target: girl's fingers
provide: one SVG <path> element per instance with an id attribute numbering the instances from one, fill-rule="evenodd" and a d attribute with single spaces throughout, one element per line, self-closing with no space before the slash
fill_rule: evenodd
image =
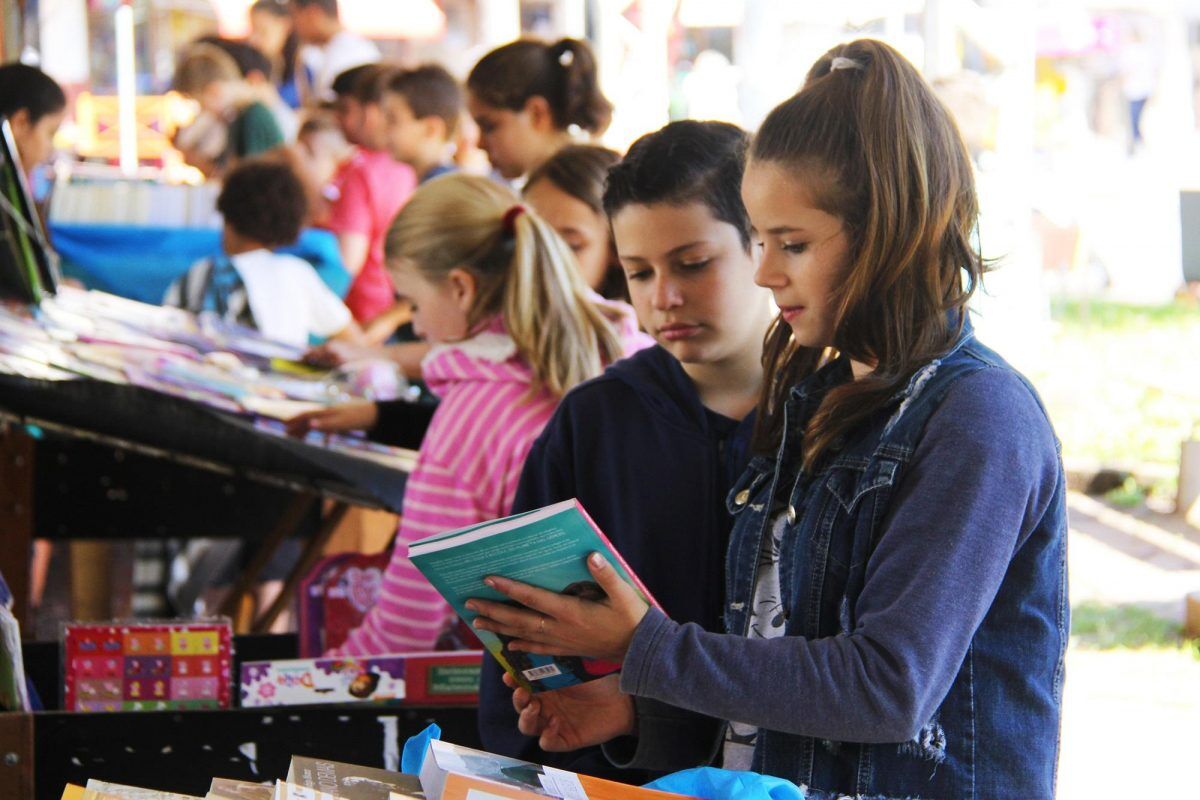
<path id="1" fill-rule="evenodd" d="M 495 624 L 506 629 L 499 632 L 508 633 L 510 628 L 519 632 L 534 630 L 540 625 L 543 615 L 501 603 L 478 599 L 469 599 L 465 605 L 468 609 L 477 612 L 480 616 L 475 623 L 482 621 Z M 496 628 L 483 628 L 493 630 Z"/>
<path id="2" fill-rule="evenodd" d="M 497 576 L 489 576 L 484 578 L 484 583 L 490 587 L 527 607 L 556 618 L 561 618 L 565 606 L 564 602 L 565 598 L 558 594 L 519 582 Z"/>
<path id="3" fill-rule="evenodd" d="M 636 590 L 622 578 L 601 553 L 594 552 L 589 556 L 587 566 L 591 574 L 613 603 L 618 603 L 636 595 Z"/>

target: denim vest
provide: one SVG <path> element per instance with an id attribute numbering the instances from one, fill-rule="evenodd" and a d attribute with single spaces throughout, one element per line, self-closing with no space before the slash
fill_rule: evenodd
<path id="1" fill-rule="evenodd" d="M 751 768 L 821 790 L 870 797 L 903 798 L 1046 798 L 1054 796 L 1064 651 L 1068 624 L 1065 560 L 1066 519 L 1062 480 L 1038 528 L 1016 552 L 995 600 L 975 634 L 948 695 L 914 740 L 887 745 L 837 742 L 760 729 Z M 776 514 L 788 515 L 778 562 L 786 635 L 812 639 L 850 634 L 856 628 L 855 609 L 870 558 L 891 501 L 928 420 L 956 381 L 985 368 L 1011 369 L 999 356 L 974 340 L 969 324 L 951 352 L 919 370 L 878 419 L 861 425 L 810 477 L 798 468 L 804 426 L 831 387 L 851 378 L 846 360 L 832 363 L 792 389 L 784 410 L 784 437 L 775 458 L 757 456 L 729 494 L 728 508 L 736 517 L 728 552 L 726 630 L 746 635 L 762 539 Z"/>

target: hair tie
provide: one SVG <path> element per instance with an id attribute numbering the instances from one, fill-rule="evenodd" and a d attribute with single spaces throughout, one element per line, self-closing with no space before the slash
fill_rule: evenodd
<path id="1" fill-rule="evenodd" d="M 565 68 L 570 67 L 573 63 L 575 54 L 573 50 L 569 49 L 565 49 L 557 58 L 559 64 Z"/>
<path id="2" fill-rule="evenodd" d="M 508 209 L 504 214 L 502 218 L 502 228 L 505 233 L 510 236 L 515 235 L 515 226 L 516 218 L 526 210 L 524 206 L 520 204 L 515 204 Z"/>
<path id="3" fill-rule="evenodd" d="M 838 56 L 831 59 L 830 72 L 842 69 L 863 69 L 863 65 L 859 62 L 846 57 Z"/>

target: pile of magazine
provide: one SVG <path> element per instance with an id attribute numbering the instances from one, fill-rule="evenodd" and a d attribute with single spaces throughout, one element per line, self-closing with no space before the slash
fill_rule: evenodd
<path id="1" fill-rule="evenodd" d="M 207 794 L 201 797 L 89 780 L 86 787 L 67 785 L 61 800 L 484 800 L 676 800 L 684 796 L 647 789 L 544 766 L 435 740 L 429 742 L 419 776 L 316 758 L 293 756 L 286 778 L 268 784 L 214 777 Z"/>
<path id="2" fill-rule="evenodd" d="M 411 394 L 396 370 L 367 384 L 351 371 L 331 372 L 302 364 L 303 350 L 266 339 L 252 329 L 230 324 L 211 314 L 194 315 L 178 309 L 146 304 L 96 291 L 85 291 L 63 286 L 36 309 L 16 304 L 0 305 L 0 373 L 47 381 L 88 379 L 143 388 L 193 401 L 221 411 L 256 418 L 262 431 L 282 436 L 286 433 L 277 422 L 362 395 L 381 401 Z M 376 444 L 355 436 L 328 436 L 312 434 L 310 443 L 402 469 L 411 469 L 412 452 Z"/>

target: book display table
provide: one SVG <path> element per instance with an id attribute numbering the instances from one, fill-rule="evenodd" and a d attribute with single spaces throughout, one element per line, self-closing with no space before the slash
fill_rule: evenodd
<path id="1" fill-rule="evenodd" d="M 393 466 L 262 431 L 251 422 L 192 402 L 142 388 L 91 380 L 43 381 L 0 374 L 0 530 L 5 530 L 6 546 L 0 549 L 0 573 L 6 576 L 16 598 L 18 620 L 28 620 L 29 556 L 33 538 L 70 539 L 233 537 L 257 543 L 257 553 L 231 593 L 230 609 L 250 586 L 281 542 L 300 529 L 310 532 L 302 558 L 277 607 L 268 610 L 257 625 L 265 628 L 288 601 L 300 575 L 319 558 L 322 547 L 350 505 L 399 511 L 403 496 L 405 473 Z M 412 440 L 418 444 L 432 411 L 428 407 L 412 406 Z"/>
<path id="2" fill-rule="evenodd" d="M 85 784 L 88 778 L 160 788 L 203 796 L 214 776 L 259 781 L 285 774 L 292 755 L 312 755 L 370 766 L 394 768 L 405 740 L 435 721 L 449 740 L 477 747 L 476 714 L 474 707 L 388 706 L 354 704 L 196 711 L 73 713 L 51 710 L 29 714 L 0 713 L 0 798 L 57 800 L 66 782 Z M 26 645 L 26 668 L 47 705 L 57 699 L 59 652 L 57 643 L 35 643 Z M 294 635 L 234 637 L 235 675 L 242 660 L 288 658 L 297 655 Z"/>

